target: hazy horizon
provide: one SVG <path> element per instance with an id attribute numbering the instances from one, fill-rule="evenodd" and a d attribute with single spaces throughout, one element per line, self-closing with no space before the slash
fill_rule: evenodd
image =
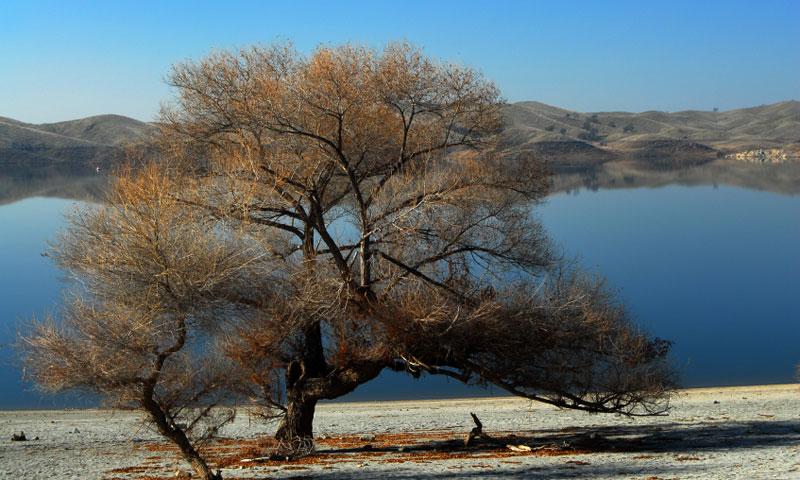
<path id="1" fill-rule="evenodd" d="M 320 2 L 292 5 L 239 1 L 217 6 L 210 2 L 80 2 L 10 0 L 0 4 L 0 15 L 5 27 L 0 33 L 0 115 L 31 123 L 48 123 L 112 112 L 144 121 L 153 120 L 161 101 L 169 99 L 170 91 L 163 80 L 173 63 L 201 57 L 211 51 L 291 39 L 301 52 L 309 52 L 318 45 L 357 42 L 378 48 L 391 40 L 406 40 L 419 45 L 433 57 L 477 67 L 495 81 L 509 102 L 536 101 L 576 111 L 676 111 L 744 108 L 800 98 L 800 32 L 795 25 L 800 16 L 800 1 L 774 1 L 767 4 L 737 1 L 646 3 L 632 1 L 552 4 L 511 1 L 498 5 L 473 2 L 404 2 L 402 12 L 392 3 L 363 4 L 345 1 L 333 9 Z"/>

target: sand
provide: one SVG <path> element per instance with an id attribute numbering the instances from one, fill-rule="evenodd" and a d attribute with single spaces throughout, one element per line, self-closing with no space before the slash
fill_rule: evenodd
<path id="1" fill-rule="evenodd" d="M 266 425 L 241 414 L 221 435 L 226 438 L 210 446 L 216 458 L 225 463 L 224 478 L 423 478 L 511 478 L 554 479 L 577 478 L 608 479 L 800 479 L 800 384 L 683 390 L 674 400 L 670 415 L 663 417 L 631 418 L 560 410 L 514 398 L 323 404 L 318 409 L 316 428 L 318 453 L 310 458 L 288 463 L 240 461 L 254 445 L 254 438 L 271 434 L 275 425 Z M 109 410 L 64 410 L 56 411 L 0 411 L 0 479 L 150 479 L 171 477 L 188 471 L 186 466 L 155 434 L 141 426 L 137 413 Z M 501 444 L 456 451 L 451 449 L 473 425 L 468 412 L 477 412 L 487 433 L 502 440 Z M 31 441 L 11 442 L 11 435 L 22 430 Z M 531 446 L 531 452 L 513 452 L 505 444 Z"/>

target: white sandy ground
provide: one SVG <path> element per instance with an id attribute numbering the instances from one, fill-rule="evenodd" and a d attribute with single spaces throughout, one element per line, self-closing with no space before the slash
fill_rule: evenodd
<path id="1" fill-rule="evenodd" d="M 553 456 L 522 454 L 502 458 L 483 452 L 470 457 L 430 461 L 394 461 L 410 455 L 390 448 L 389 452 L 334 464 L 276 466 L 223 470 L 224 478 L 403 478 L 407 479 L 484 478 L 559 479 L 573 478 L 612 479 L 800 479 L 800 384 L 683 390 L 674 401 L 670 416 L 633 419 L 614 415 L 595 415 L 556 409 L 514 398 L 323 404 L 317 410 L 316 435 L 375 434 L 439 430 L 454 431 L 453 438 L 459 438 L 473 426 L 468 412 L 478 413 L 486 432 L 516 432 L 520 442 L 533 446 L 574 441 L 587 433 L 596 433 L 606 440 L 599 452 Z M 0 411 L 0 479 L 88 479 L 141 478 L 145 473 L 123 474 L 110 472 L 115 468 L 146 465 L 152 467 L 151 475 L 167 477 L 187 467 L 170 453 L 154 453 L 141 447 L 159 438 L 140 426 L 135 413 L 106 410 L 65 410 L 57 411 Z M 241 415 L 222 434 L 230 438 L 247 438 L 270 433 L 275 426 L 265 425 Z M 32 441 L 10 442 L 12 433 L 23 430 Z"/>

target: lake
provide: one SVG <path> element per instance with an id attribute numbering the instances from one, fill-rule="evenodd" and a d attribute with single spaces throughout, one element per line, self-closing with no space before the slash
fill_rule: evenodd
<path id="1" fill-rule="evenodd" d="M 537 213 L 567 257 L 572 257 L 589 270 L 604 274 L 639 324 L 654 335 L 675 341 L 672 354 L 684 386 L 733 385 L 792 382 L 800 354 L 800 197 L 727 186 L 672 186 L 652 188 L 582 190 L 553 194 Z M 42 253 L 63 222 L 63 213 L 76 206 L 76 201 L 48 198 L 27 198 L 0 207 L 0 408 L 43 408 L 92 404 L 76 395 L 44 396 L 21 382 L 10 345 L 22 320 L 35 316 L 40 317 L 55 308 L 60 297 L 59 273 Z M 388 373 L 347 397 L 352 400 L 483 395 L 487 392 L 440 378 L 412 379 L 404 375 Z"/>

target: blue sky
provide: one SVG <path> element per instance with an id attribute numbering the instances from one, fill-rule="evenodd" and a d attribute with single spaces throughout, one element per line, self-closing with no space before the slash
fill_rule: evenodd
<path id="1" fill-rule="evenodd" d="M 432 56 L 476 66 L 497 83 L 508 101 L 535 100 L 581 111 L 622 110 L 630 111 L 735 108 L 800 98 L 800 0 L 733 1 L 463 1 L 215 1 L 71 1 L 1 0 L 0 5 L 0 115 L 34 123 L 62 120 L 103 113 L 116 113 L 151 121 L 170 92 L 163 80 L 173 62 L 199 57 L 213 50 L 290 39 L 305 53 L 321 43 L 361 42 L 378 47 L 391 40 L 404 39 L 420 45 Z"/>

